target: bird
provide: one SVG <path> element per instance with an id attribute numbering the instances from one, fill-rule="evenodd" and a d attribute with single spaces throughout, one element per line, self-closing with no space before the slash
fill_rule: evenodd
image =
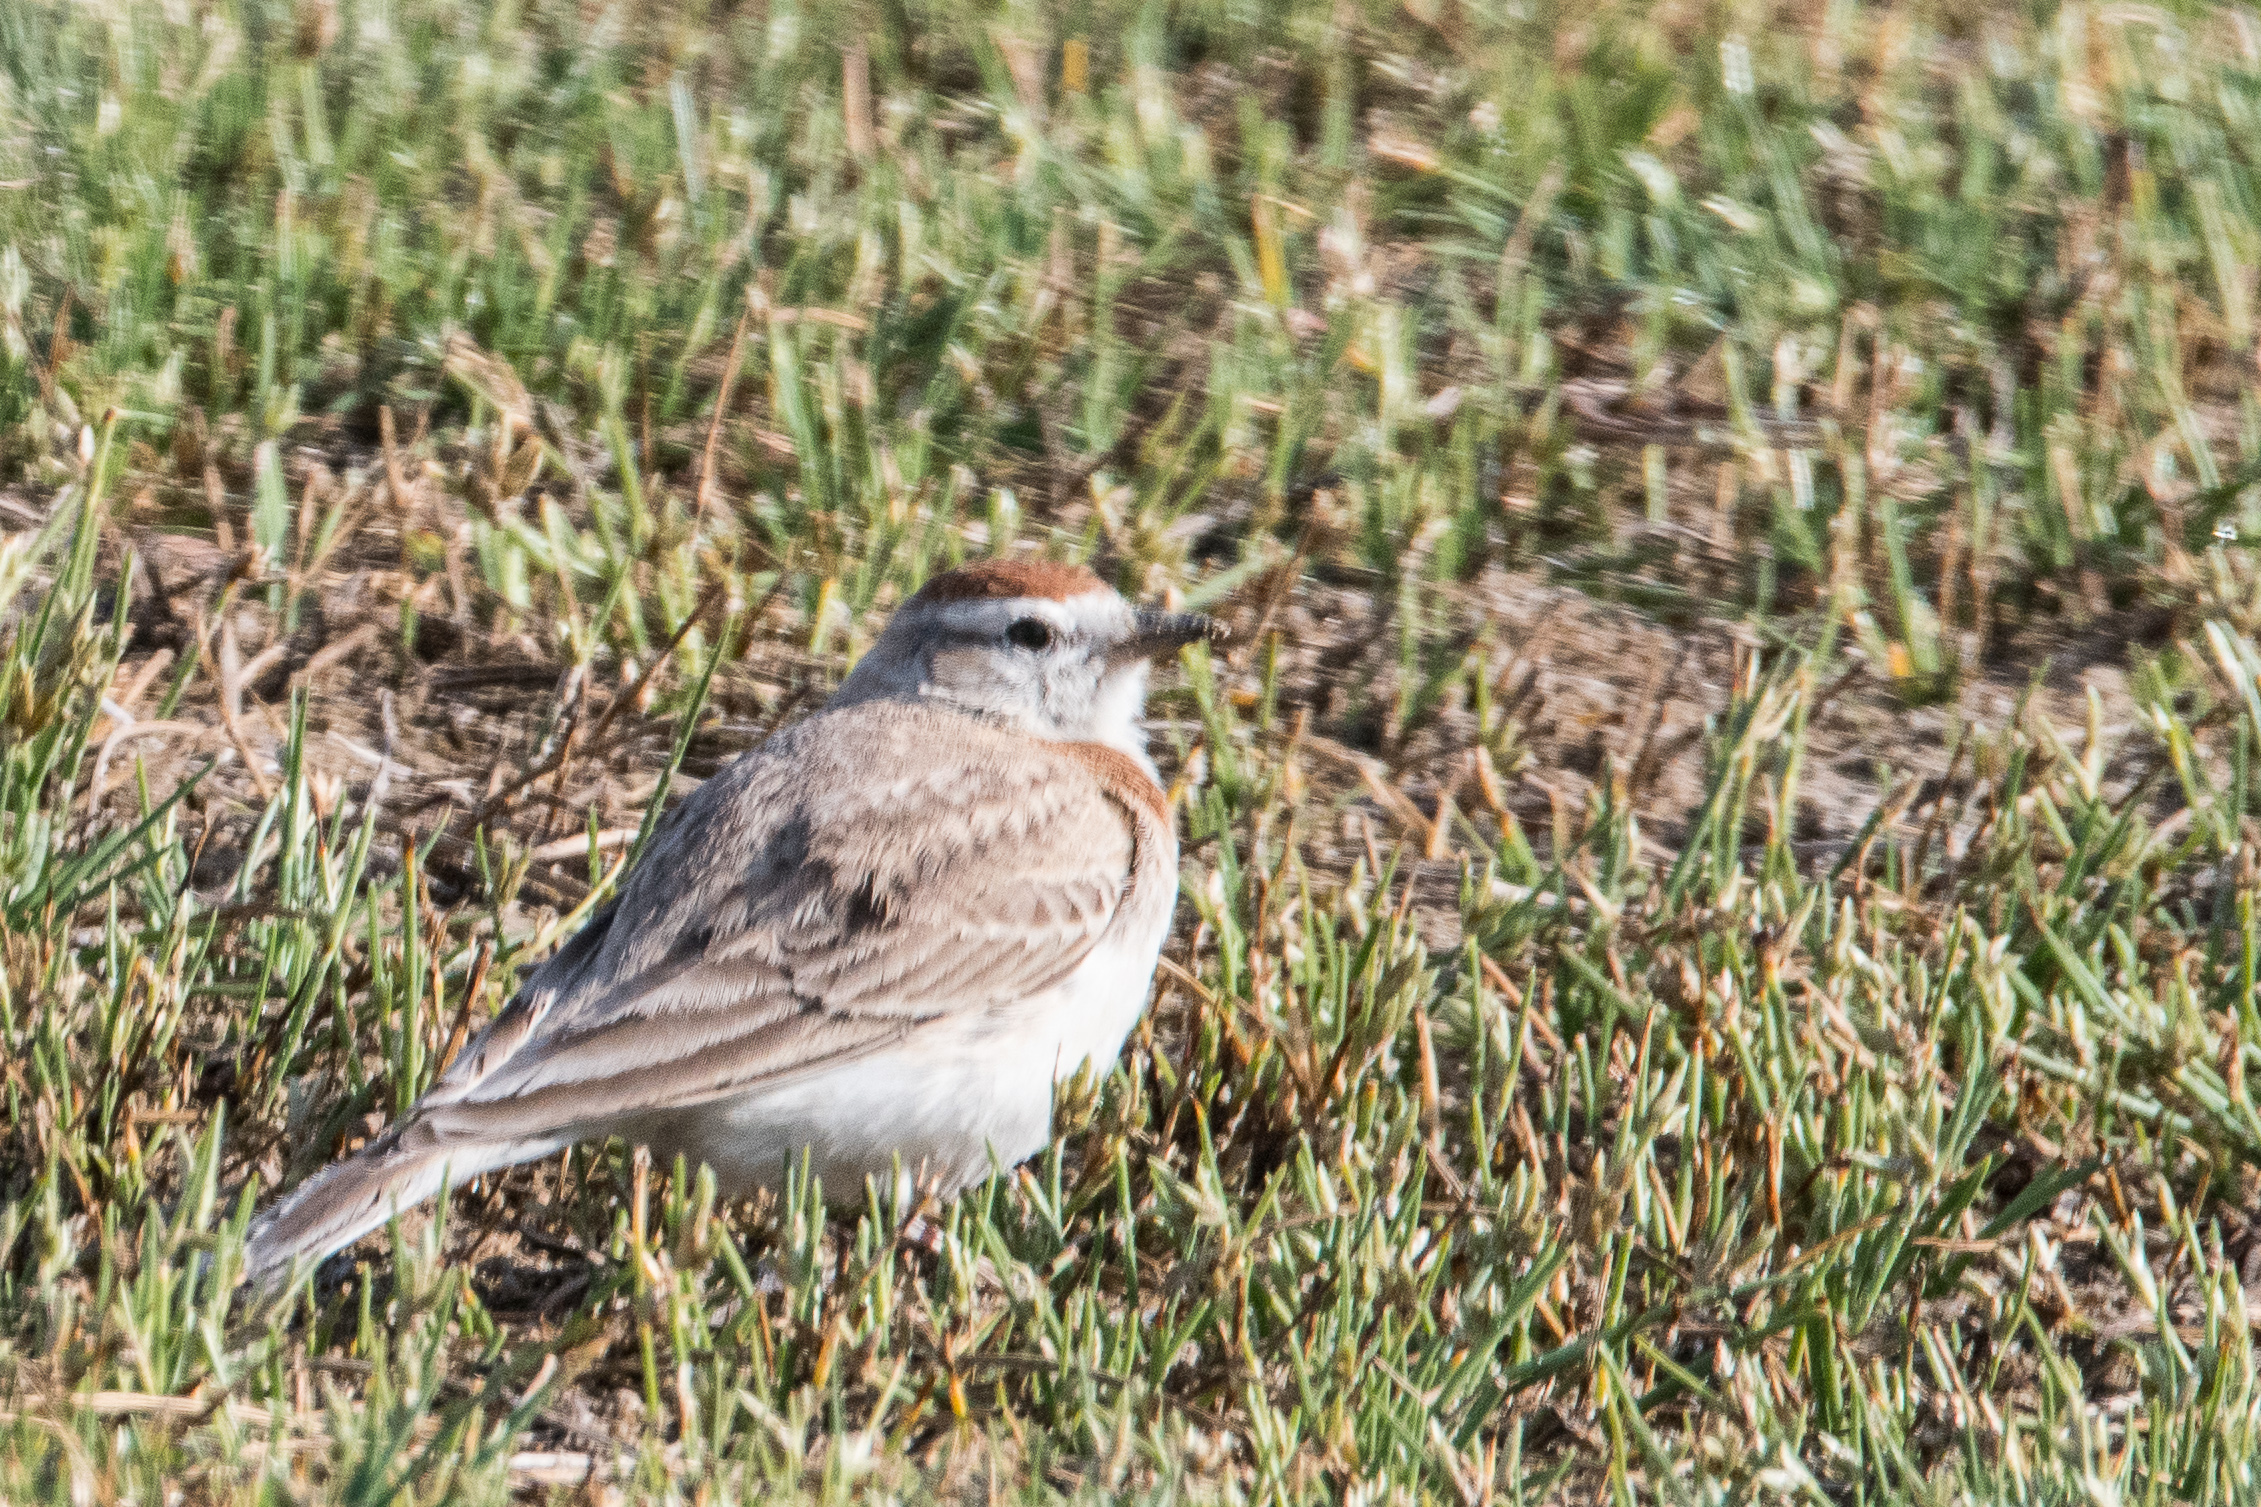
<path id="1" fill-rule="evenodd" d="M 242 1271 L 268 1285 L 336 1252 L 447 1187 L 584 1142 L 614 1137 L 711 1169 L 722 1197 L 780 1188 L 803 1158 L 831 1199 L 862 1200 L 868 1178 L 904 1177 L 945 1198 L 1048 1145 L 1056 1086 L 1086 1067 L 1106 1073 L 1144 1010 L 1178 897 L 1178 840 L 1142 724 L 1152 661 L 1223 633 L 1206 615 L 1134 607 L 1087 567 L 1016 556 L 940 571 L 902 603 L 823 708 L 726 763 L 664 818 L 612 901 L 528 976 L 504 1008 L 383 1135 L 298 1185 L 251 1226 Z"/>

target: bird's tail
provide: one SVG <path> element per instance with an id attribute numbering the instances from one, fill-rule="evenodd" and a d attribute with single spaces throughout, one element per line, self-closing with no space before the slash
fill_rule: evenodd
<path id="1" fill-rule="evenodd" d="M 528 1144 L 443 1144 L 413 1125 L 407 1137 L 397 1128 L 351 1157 L 308 1179 L 253 1225 L 245 1253 L 246 1275 L 257 1284 L 270 1285 L 290 1272 L 301 1258 L 320 1261 L 439 1192 L 441 1188 L 542 1154 L 549 1146 Z"/>

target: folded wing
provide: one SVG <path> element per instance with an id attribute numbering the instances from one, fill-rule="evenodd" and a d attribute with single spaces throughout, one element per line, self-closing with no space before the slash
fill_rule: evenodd
<path id="1" fill-rule="evenodd" d="M 596 1127 L 615 1116 L 686 1107 L 871 1052 L 944 1015 L 1006 1011 L 1069 975 L 1113 925 L 1136 861 L 1134 827 L 1082 765 L 954 717 L 851 707 L 808 720 L 702 786 L 653 844 L 617 901 L 529 978 L 509 1007 L 422 1100 L 402 1129 L 431 1142 L 542 1140 Z"/>

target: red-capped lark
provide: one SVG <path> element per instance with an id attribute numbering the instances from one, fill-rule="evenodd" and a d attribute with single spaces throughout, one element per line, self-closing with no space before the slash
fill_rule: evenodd
<path id="1" fill-rule="evenodd" d="M 1216 633 L 1208 618 L 1134 609 L 1086 569 L 1046 563 L 994 561 L 940 574 L 904 604 L 824 709 L 728 764 L 671 815 L 614 902 L 529 976 L 509 1004 L 392 1130 L 299 1187 L 253 1229 L 246 1268 L 257 1279 L 338 1250 L 446 1185 L 610 1135 L 712 1167 L 725 1194 L 778 1186 L 804 1154 L 831 1197 L 862 1198 L 866 1177 L 903 1172 L 950 1194 L 1047 1144 L 1056 1084 L 1086 1065 L 1105 1072 L 1144 1008 L 1177 896 L 1177 838 L 1140 726 L 1151 658 Z"/>

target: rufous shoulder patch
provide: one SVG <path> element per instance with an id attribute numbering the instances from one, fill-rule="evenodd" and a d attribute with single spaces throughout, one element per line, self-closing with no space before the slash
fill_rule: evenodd
<path id="1" fill-rule="evenodd" d="M 1167 828 L 1171 822 L 1166 795 L 1138 762 L 1116 748 L 1096 742 L 1057 742 L 1051 746 L 1089 771 L 1110 797 L 1127 807 L 1143 811 Z"/>
<path id="2" fill-rule="evenodd" d="M 911 600 L 929 602 L 1029 597 L 1062 601 L 1091 592 L 1107 590 L 1105 583 L 1086 567 L 1039 559 L 995 559 L 967 564 L 930 578 Z"/>

